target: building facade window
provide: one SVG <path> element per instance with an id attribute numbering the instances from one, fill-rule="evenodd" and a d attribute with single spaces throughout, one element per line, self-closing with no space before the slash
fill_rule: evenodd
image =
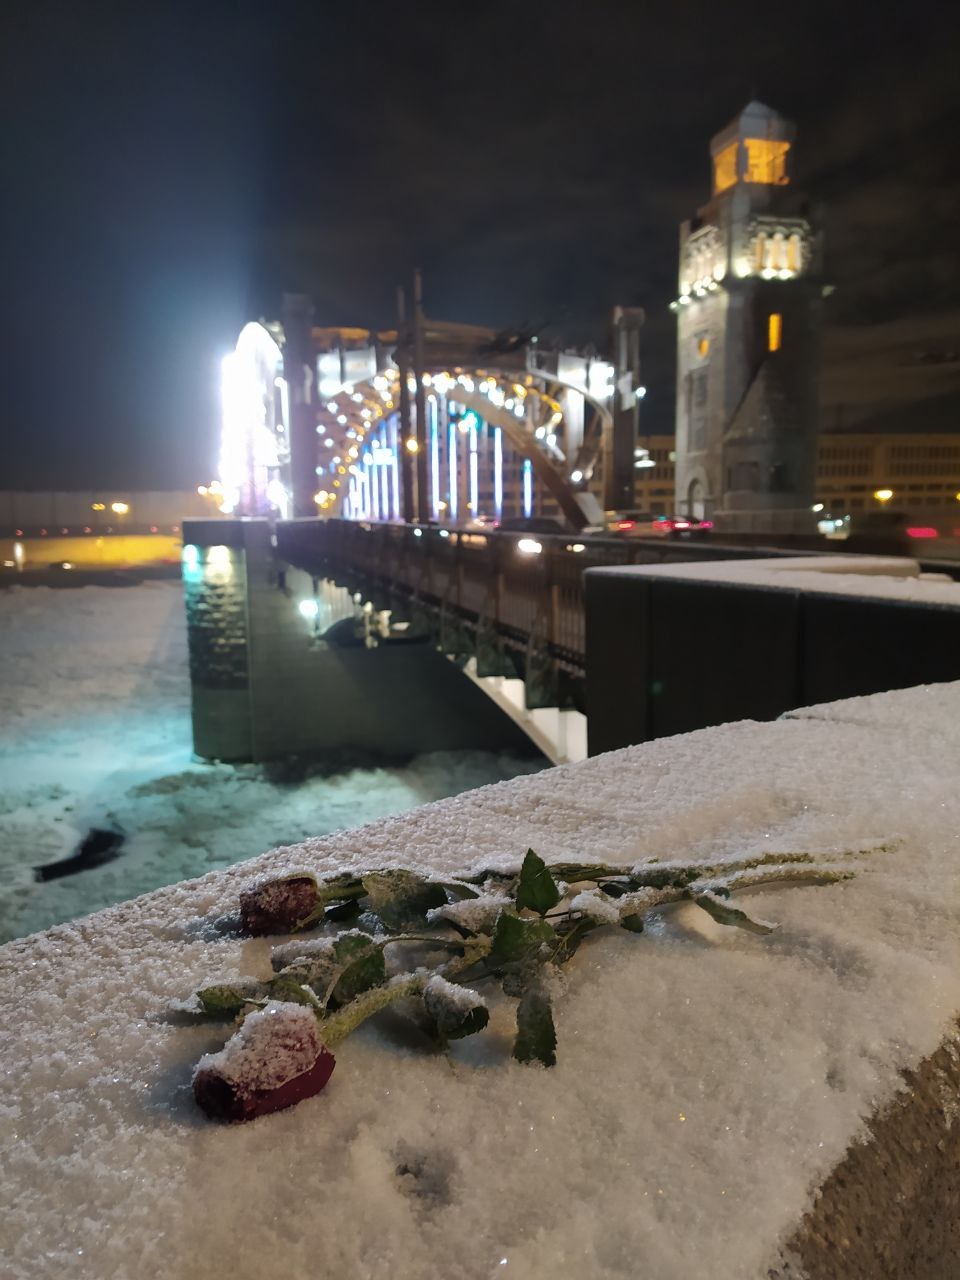
<path id="1" fill-rule="evenodd" d="M 781 349 L 782 341 L 782 313 L 771 313 L 768 318 L 767 346 L 769 352 L 775 352 Z"/>
<path id="2" fill-rule="evenodd" d="M 710 348 L 710 339 L 706 336 L 700 336 L 697 341 L 697 351 L 700 358 L 704 358 L 708 356 Z"/>

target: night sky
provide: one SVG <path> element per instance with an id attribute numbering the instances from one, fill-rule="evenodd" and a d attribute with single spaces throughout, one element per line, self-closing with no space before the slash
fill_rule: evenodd
<path id="1" fill-rule="evenodd" d="M 429 313 L 493 325 L 545 324 L 544 338 L 603 341 L 607 311 L 616 302 L 646 306 L 647 428 L 669 430 L 673 411 L 672 317 L 666 306 L 675 292 L 677 224 L 708 197 L 708 139 L 754 95 L 797 121 L 796 178 L 827 205 L 828 277 L 838 285 L 830 307 L 835 328 L 896 322 L 905 335 L 960 329 L 958 26 L 954 6 L 917 4 L 584 4 L 248 3 L 32 3 L 5 20 L 2 57 L 3 443 L 0 488 L 189 488 L 214 474 L 217 366 L 245 319 L 276 315 L 284 288 L 313 294 L 319 323 L 385 326 L 392 323 L 395 289 L 421 263 Z"/>

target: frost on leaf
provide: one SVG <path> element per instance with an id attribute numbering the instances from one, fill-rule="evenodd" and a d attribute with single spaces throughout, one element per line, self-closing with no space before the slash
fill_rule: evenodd
<path id="1" fill-rule="evenodd" d="M 244 1008 L 250 1001 L 264 998 L 267 993 L 266 985 L 251 979 L 244 979 L 228 984 L 218 984 L 196 991 L 196 998 L 203 1013 L 214 1018 L 232 1018 Z"/>
<path id="2" fill-rule="evenodd" d="M 491 945 L 490 959 L 499 963 L 522 963 L 535 959 L 543 943 L 556 941 L 557 935 L 552 926 L 545 921 L 518 917 L 503 911 L 498 918 Z"/>
<path id="3" fill-rule="evenodd" d="M 447 898 L 442 884 L 426 879 L 406 870 L 391 870 L 370 873 L 363 875 L 363 886 L 370 900 L 371 908 L 387 928 L 401 928 L 424 922 L 428 910 L 445 905 Z"/>
<path id="4" fill-rule="evenodd" d="M 517 1011 L 517 1034 L 513 1051 L 514 1058 L 521 1062 L 539 1061 L 548 1068 L 556 1064 L 556 1038 L 550 998 L 542 988 L 535 986 L 528 989 L 521 998 Z"/>
<path id="5" fill-rule="evenodd" d="M 343 969 L 332 993 L 332 1002 L 336 1005 L 344 1005 L 363 992 L 385 982 L 385 962 L 382 948 L 360 931 L 352 931 L 338 937 L 333 945 L 338 964 Z"/>
<path id="6" fill-rule="evenodd" d="M 477 1033 L 487 1025 L 489 1013 L 486 1001 L 476 992 L 450 982 L 438 975 L 434 975 L 427 983 L 423 992 L 424 1007 L 436 1025 L 439 1036 L 446 1040 L 458 1039 Z"/>
<path id="7" fill-rule="evenodd" d="M 507 896 L 492 894 L 485 894 L 446 904 L 438 908 L 432 909 L 427 914 L 428 923 L 433 924 L 445 922 L 464 928 L 474 933 L 489 933 L 493 931 L 499 916 L 504 907 L 511 905 L 511 901 Z"/>
<path id="8" fill-rule="evenodd" d="M 775 924 L 752 919 L 745 912 L 729 906 L 724 899 L 711 892 L 693 895 L 693 901 L 705 911 L 719 924 L 733 926 L 758 934 L 767 934 L 775 930 Z"/>
<path id="9" fill-rule="evenodd" d="M 338 965 L 335 949 L 335 939 L 329 936 L 315 939 L 301 938 L 271 948 L 271 965 L 275 972 L 294 968 L 311 985 L 326 985 L 323 979 L 332 977 Z"/>

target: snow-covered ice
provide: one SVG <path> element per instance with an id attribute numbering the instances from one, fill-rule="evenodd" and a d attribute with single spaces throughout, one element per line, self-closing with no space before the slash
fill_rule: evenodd
<path id="1" fill-rule="evenodd" d="M 179 582 L 155 581 L 132 587 L 61 589 L 15 587 L 0 593 L 0 942 L 281 845 L 359 823 L 538 767 L 537 762 L 482 752 L 424 754 L 401 767 L 354 767 L 285 784 L 264 768 L 195 763 L 192 757 L 183 592 Z M 93 870 L 38 885 L 32 867 L 68 856 L 91 827 L 117 827 L 128 835 L 119 859 Z"/>
<path id="2" fill-rule="evenodd" d="M 296 1278 L 423 1280 L 582 1277 L 592 1280 L 759 1280 L 866 1118 L 899 1088 L 900 1074 L 936 1049 L 960 1007 L 957 863 L 960 684 L 857 699 L 773 723 L 720 726 L 522 778 L 268 854 L 0 949 L 0 1027 L 5 1049 L 0 1135 L 2 1271 L 13 1280 L 139 1277 L 173 1280 Z M 468 865 L 516 865 L 529 845 L 547 860 L 734 859 L 752 854 L 805 850 L 830 858 L 884 841 L 893 847 L 860 860 L 857 878 L 827 887 L 776 887 L 748 905 L 781 926 L 766 938 L 721 927 L 692 905 L 655 912 L 642 936 L 611 930 L 585 940 L 555 1005 L 559 1061 L 553 1070 L 522 1066 L 509 1058 L 511 1006 L 492 997 L 488 1030 L 435 1057 L 402 1040 L 391 1022 L 365 1028 L 338 1047 L 336 1072 L 322 1093 L 293 1109 L 236 1129 L 212 1125 L 195 1108 L 189 1086 L 196 1060 L 221 1046 L 225 1030 L 175 1025 L 163 1015 L 168 1003 L 212 979 L 270 975 L 270 940 L 223 937 L 212 922 L 236 907 L 239 888 L 266 871 L 409 865 L 448 875 Z"/>

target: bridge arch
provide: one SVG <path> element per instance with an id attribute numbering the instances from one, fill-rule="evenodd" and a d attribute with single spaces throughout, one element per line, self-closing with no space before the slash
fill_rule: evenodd
<path id="1" fill-rule="evenodd" d="M 247 515 L 290 516 L 293 493 L 302 514 L 304 497 L 312 494 L 317 514 L 400 519 L 402 486 L 411 484 L 414 467 L 406 452 L 421 449 L 430 429 L 425 423 L 416 438 L 401 420 L 400 354 L 396 333 L 309 328 L 309 361 L 299 362 L 304 333 L 293 344 L 281 325 L 257 323 L 244 326 L 234 351 L 224 361 L 220 483 L 223 511 Z M 580 360 L 579 379 L 564 377 L 561 357 L 555 370 L 541 367 L 542 357 L 532 348 L 491 349 L 495 335 L 478 327 L 427 323 L 429 346 L 423 374 L 428 418 L 435 412 L 444 437 L 438 452 L 443 455 L 450 484 L 440 483 L 436 462 L 424 468 L 434 518 L 451 520 L 444 512 L 458 467 L 464 477 L 460 491 L 466 492 L 475 462 L 458 456 L 457 436 L 450 437 L 451 405 L 472 414 L 530 468 L 531 476 L 554 501 L 575 530 L 600 517 L 599 505 L 586 497 L 602 440 L 613 419 L 602 394 L 592 395 L 594 380 L 606 384 L 612 370 L 602 362 Z M 571 421 L 566 405 L 575 404 L 580 426 Z M 475 491 L 471 496 L 472 514 L 479 513 Z M 417 385 L 409 376 L 410 400 Z"/>

